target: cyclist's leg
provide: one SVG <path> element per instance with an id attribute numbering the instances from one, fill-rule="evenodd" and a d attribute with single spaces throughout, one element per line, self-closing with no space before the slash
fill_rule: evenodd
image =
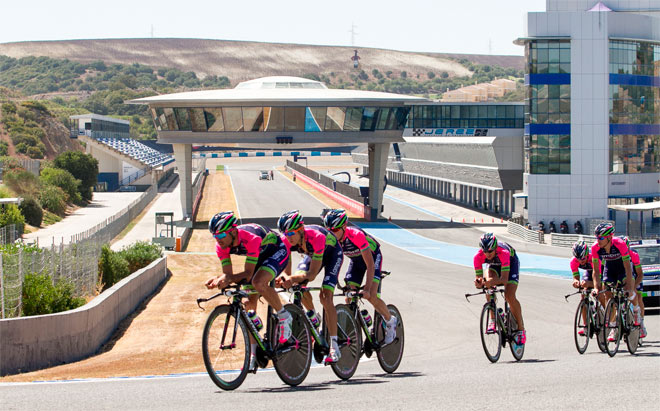
<path id="1" fill-rule="evenodd" d="M 326 250 L 327 258 L 324 254 L 324 278 L 322 284 L 322 289 L 320 295 L 320 299 L 325 311 L 325 323 L 328 329 L 329 336 L 336 341 L 337 333 L 337 314 L 333 298 L 334 291 L 338 281 L 338 276 L 343 260 L 343 254 L 340 247 L 336 247 L 336 249 Z"/>
<path id="2" fill-rule="evenodd" d="M 592 276 L 592 271 L 585 271 L 582 276 L 581 280 L 581 286 L 584 288 L 588 289 L 592 289 L 594 286 L 594 284 Z M 582 313 L 583 320 L 583 324 L 587 324 L 587 310 L 584 310 Z M 585 298 L 583 295 L 583 299 Z"/>
<path id="3" fill-rule="evenodd" d="M 281 242 L 274 247 L 274 252 L 264 258 L 262 263 L 257 265 L 255 274 L 252 278 L 251 282 L 254 287 L 275 310 L 279 314 L 283 313 L 283 305 L 279 296 L 270 283 L 278 274 L 282 272 L 288 263 L 289 253 L 284 244 Z M 260 260 L 263 258 L 260 255 Z"/>
<path id="4" fill-rule="evenodd" d="M 308 255 L 304 255 L 301 261 L 297 267 L 296 274 L 302 274 L 306 275 L 309 270 L 310 262 L 311 264 L 311 259 Z M 301 300 L 302 304 L 306 310 L 315 310 L 312 295 L 308 292 L 302 293 L 302 298 Z"/>
<path id="5" fill-rule="evenodd" d="M 505 297 L 510 307 L 510 309 L 516 320 L 518 327 L 518 331 L 523 331 L 525 330 L 521 307 L 519 302 L 516 297 L 516 293 L 519 280 L 519 261 L 516 255 L 511 260 L 510 270 L 507 284 L 505 286 Z"/>
<path id="6" fill-rule="evenodd" d="M 380 297 L 378 292 L 370 295 L 369 301 L 377 312 L 383 317 L 386 322 L 390 322 L 391 318 L 391 314 L 388 309 L 386 304 Z M 382 253 L 378 249 L 374 259 L 374 275 L 373 282 L 378 284 L 378 289 L 380 289 L 381 270 L 382 264 Z M 364 265 L 363 277 L 366 270 L 366 265 Z M 364 262 L 361 258 L 362 264 L 364 264 Z"/>

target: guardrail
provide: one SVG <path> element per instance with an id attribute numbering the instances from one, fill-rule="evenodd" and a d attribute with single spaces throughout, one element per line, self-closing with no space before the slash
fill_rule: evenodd
<path id="1" fill-rule="evenodd" d="M 542 244 L 544 243 L 544 233 L 540 231 L 530 230 L 521 225 L 515 223 L 511 221 L 507 221 L 507 229 L 508 233 L 518 236 L 525 240 L 525 241 Z"/>

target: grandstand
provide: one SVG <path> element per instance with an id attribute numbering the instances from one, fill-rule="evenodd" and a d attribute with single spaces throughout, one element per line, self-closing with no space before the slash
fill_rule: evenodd
<path id="1" fill-rule="evenodd" d="M 173 157 L 167 154 L 162 153 L 136 140 L 128 138 L 108 138 L 102 137 L 95 140 L 110 147 L 142 163 L 146 166 L 155 167 L 168 164 L 174 161 Z"/>

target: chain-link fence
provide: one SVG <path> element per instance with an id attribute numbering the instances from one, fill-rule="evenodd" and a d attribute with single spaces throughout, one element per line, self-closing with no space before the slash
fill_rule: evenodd
<path id="1" fill-rule="evenodd" d="M 108 243 L 116 236 L 156 197 L 157 189 L 152 187 L 141 196 L 120 212 L 94 227 L 71 237 L 70 244 L 57 244 L 45 245 L 19 245 L 7 246 L 0 256 L 0 318 L 16 317 L 21 315 L 23 281 L 26 275 L 33 273 L 49 275 L 54 282 L 64 278 L 74 284 L 76 296 L 88 296 L 94 292 L 98 279 L 98 264 L 103 244 Z"/>
<path id="2" fill-rule="evenodd" d="M 0 228 L 0 244 L 7 244 L 15 242 L 15 241 L 20 238 L 23 232 L 21 226 L 17 227 L 15 224 L 11 224 Z"/>

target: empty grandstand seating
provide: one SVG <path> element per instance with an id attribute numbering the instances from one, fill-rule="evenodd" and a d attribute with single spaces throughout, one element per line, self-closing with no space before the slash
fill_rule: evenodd
<path id="1" fill-rule="evenodd" d="M 146 166 L 155 167 L 168 164 L 174 160 L 172 156 L 160 152 L 134 139 L 122 138 L 108 138 L 103 137 L 95 139 L 100 143 L 107 145 L 124 154 L 146 165 Z"/>

